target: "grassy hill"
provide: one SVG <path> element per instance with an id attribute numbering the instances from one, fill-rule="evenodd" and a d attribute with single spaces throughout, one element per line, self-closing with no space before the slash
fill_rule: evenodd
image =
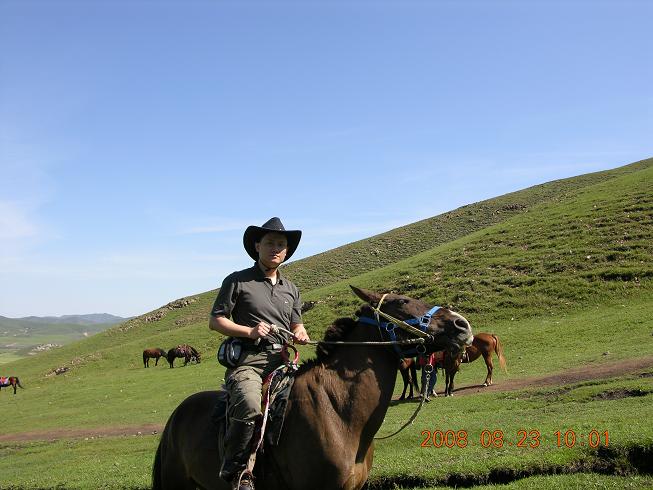
<path id="1" fill-rule="evenodd" d="M 558 180 L 465 206 L 443 214 L 408 225 L 307 258 L 290 263 L 285 269 L 302 291 L 310 290 L 323 286 L 379 268 L 455 240 L 528 211 L 542 203 L 554 203 L 566 198 L 577 190 L 648 168 L 653 164 L 653 159 L 648 159 L 615 169 Z"/>
<path id="2" fill-rule="evenodd" d="M 453 308 L 467 317 L 476 331 L 493 331 L 503 339 L 509 362 L 509 373 L 496 375 L 497 381 L 564 371 L 571 366 L 601 364 L 650 355 L 653 324 L 653 159 L 618 169 L 545 184 L 464 208 L 288 265 L 285 272 L 302 286 L 304 300 L 317 302 L 304 319 L 315 339 L 334 318 L 352 314 L 360 303 L 348 290 L 348 284 L 384 291 L 393 290 Z M 422 487 L 464 476 L 478 482 L 491 481 L 492 473 L 505 467 L 517 475 L 567 471 L 574 467 L 592 470 L 609 460 L 621 458 L 623 471 L 634 471 L 628 455 L 633 451 L 653 455 L 653 428 L 640 423 L 652 415 L 653 368 L 639 376 L 568 386 L 558 393 L 540 389 L 509 395 L 484 394 L 432 402 L 418 421 L 422 425 L 378 446 L 372 482 L 413 482 Z M 187 394 L 218 386 L 224 371 L 212 358 L 221 338 L 207 329 L 207 315 L 216 292 L 212 291 L 176 301 L 79 342 L 4 366 L 22 379 L 27 388 L 17 394 L 0 393 L 3 412 L 13 421 L 12 432 L 54 429 L 163 423 L 172 410 Z M 87 441 L 0 443 L 0 456 L 13 460 L 16 469 L 0 476 L 0 487 L 17 484 L 27 487 L 66 485 L 91 488 L 99 482 L 109 488 L 146 487 L 157 436 L 135 438 L 109 438 Z M 551 435 L 559 425 L 577 428 L 592 425 L 611 431 L 611 451 L 560 448 L 551 443 L 529 453 L 506 447 L 489 453 L 481 449 L 425 451 L 420 446 L 420 431 L 438 424 L 479 434 L 484 426 L 502 427 L 507 433 L 527 424 Z M 144 347 L 169 347 L 185 341 L 199 348 L 206 360 L 200 365 L 171 370 L 166 367 L 143 369 L 140 355 Z M 390 409 L 382 432 L 387 433 L 407 419 L 415 406 L 399 405 Z M 459 386 L 484 378 L 484 367 L 478 363 L 467 367 L 459 376 Z M 51 469 L 64 452 L 68 469 L 92 460 L 94 471 L 59 472 Z M 601 394 L 617 390 L 643 394 L 603 400 Z M 53 375 L 54 368 L 69 367 L 64 376 Z M 311 348 L 302 348 L 304 358 L 311 355 Z"/>

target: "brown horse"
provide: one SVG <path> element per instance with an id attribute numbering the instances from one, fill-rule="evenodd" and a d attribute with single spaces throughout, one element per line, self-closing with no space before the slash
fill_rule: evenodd
<path id="1" fill-rule="evenodd" d="M 194 360 L 197 364 L 201 362 L 201 357 L 197 350 L 193 347 L 187 344 L 181 344 L 167 351 L 166 357 L 169 363 L 171 369 L 174 367 L 174 362 L 175 358 L 184 358 L 184 367 L 190 362 Z"/>
<path id="2" fill-rule="evenodd" d="M 16 394 L 17 388 L 19 386 L 21 389 L 25 389 L 24 388 L 21 384 L 18 377 L 12 376 L 8 377 L 0 377 L 0 391 L 2 387 L 9 387 L 9 386 L 13 387 L 14 395 Z"/>
<path id="3" fill-rule="evenodd" d="M 487 369 L 487 375 L 483 386 L 488 386 L 492 384 L 493 364 L 492 356 L 493 352 L 498 356 L 500 367 L 507 372 L 506 361 L 503 352 L 503 348 L 498 337 L 494 334 L 482 333 L 475 334 L 471 347 L 467 347 L 465 354 L 456 356 L 445 356 L 444 366 L 445 372 L 445 396 L 452 396 L 454 389 L 454 379 L 455 375 L 459 369 L 461 363 L 470 363 L 476 360 L 482 355 L 485 361 Z"/>
<path id="4" fill-rule="evenodd" d="M 155 366 L 157 366 L 159 358 L 164 357 L 162 358 L 167 358 L 167 353 L 164 349 L 160 348 L 148 348 L 143 351 L 143 362 L 145 368 L 149 367 L 149 359 L 154 357 L 155 361 Z"/>
<path id="5" fill-rule="evenodd" d="M 270 490 L 339 489 L 358 490 L 365 484 L 373 459 L 373 439 L 383 421 L 391 400 L 397 375 L 398 355 L 393 348 L 367 345 L 334 346 L 322 344 L 317 347 L 317 358 L 304 363 L 296 374 L 286 409 L 286 416 L 278 446 L 268 447 L 259 455 L 254 470 L 258 488 Z M 228 489 L 230 485 L 217 476 L 222 456 L 218 443 L 218 433 L 210 416 L 218 400 L 218 391 L 195 393 L 183 401 L 171 415 L 162 434 L 153 465 L 153 489 Z M 442 307 L 422 324 L 427 334 L 426 351 L 445 350 L 458 353 L 465 344 L 471 341 L 471 328 L 463 316 Z M 358 311 L 359 321 L 348 318 L 337 321 L 326 330 L 325 339 L 359 342 L 388 340 L 390 325 L 375 321 L 372 307 L 365 305 Z M 401 320 L 419 318 L 429 310 L 427 303 L 390 293 L 383 302 L 380 310 Z M 352 288 L 358 296 L 372 305 L 377 305 L 383 297 L 375 292 Z M 396 338 L 405 339 L 407 334 L 400 332 Z"/>
<path id="6" fill-rule="evenodd" d="M 414 392 L 420 393 L 417 377 L 416 359 L 412 357 L 401 359 L 399 365 L 399 371 L 402 377 L 403 383 L 403 390 L 399 400 L 404 400 L 406 397 L 406 392 L 409 387 L 409 399 L 414 398 Z"/>

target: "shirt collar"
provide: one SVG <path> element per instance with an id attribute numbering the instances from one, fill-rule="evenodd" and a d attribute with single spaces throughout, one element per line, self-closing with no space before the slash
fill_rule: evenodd
<path id="1" fill-rule="evenodd" d="M 261 269 L 258 264 L 258 262 L 255 262 L 252 268 L 255 272 L 257 278 L 261 280 L 265 280 L 268 279 L 265 275 L 263 271 Z M 283 284 L 284 282 L 284 278 L 279 269 L 281 268 L 277 268 L 277 284 Z"/>

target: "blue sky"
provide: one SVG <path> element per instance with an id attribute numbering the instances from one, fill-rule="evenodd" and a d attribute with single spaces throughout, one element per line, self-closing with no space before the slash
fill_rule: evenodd
<path id="1" fill-rule="evenodd" d="M 279 215 L 287 227 L 303 229 L 304 238 L 294 259 L 308 256 L 467 204 L 547 181 L 610 168 L 653 156 L 653 39 L 650 35 L 651 2 L 520 2 L 302 1 L 292 2 L 3 0 L 0 4 L 0 315 L 10 317 L 105 312 L 126 316 L 144 313 L 172 300 L 218 287 L 226 273 L 251 265 L 241 245 L 244 228 Z"/>

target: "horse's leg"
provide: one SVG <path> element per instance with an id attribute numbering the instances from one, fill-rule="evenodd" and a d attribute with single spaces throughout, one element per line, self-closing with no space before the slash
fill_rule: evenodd
<path id="1" fill-rule="evenodd" d="M 484 386 L 488 386 L 492 385 L 493 364 L 492 355 L 492 351 L 483 354 L 487 369 L 487 374 Z"/>
<path id="2" fill-rule="evenodd" d="M 408 371 L 404 368 L 402 363 L 400 367 L 400 372 L 403 382 L 403 390 L 399 400 L 403 400 L 405 399 L 406 391 L 408 387 L 409 381 L 409 375 Z"/>
<path id="3" fill-rule="evenodd" d="M 17 384 L 15 380 L 12 380 L 11 384 L 13 388 L 14 394 L 15 395 L 16 395 L 17 389 Z"/>
<path id="4" fill-rule="evenodd" d="M 454 386 L 454 378 L 457 371 L 457 367 L 450 367 L 445 369 L 445 396 L 453 396 Z"/>
<path id="5" fill-rule="evenodd" d="M 351 470 L 351 475 L 345 482 L 343 486 L 343 490 L 358 490 L 364 487 L 370 471 L 372 467 L 373 460 L 374 446 L 370 445 L 363 461 L 357 462 Z"/>
<path id="6" fill-rule="evenodd" d="M 417 377 L 416 361 L 414 359 L 410 367 L 411 378 L 412 378 L 411 384 L 410 397 L 413 398 L 413 389 L 417 392 L 418 396 L 420 392 Z"/>
<path id="7" fill-rule="evenodd" d="M 160 357 L 156 357 L 155 360 L 155 368 L 158 364 L 158 361 Z"/>

